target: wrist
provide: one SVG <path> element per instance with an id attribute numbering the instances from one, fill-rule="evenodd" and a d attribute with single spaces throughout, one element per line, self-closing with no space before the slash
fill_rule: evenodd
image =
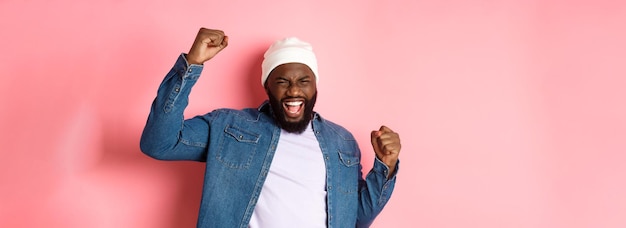
<path id="1" fill-rule="evenodd" d="M 188 54 L 184 54 L 184 56 L 186 60 L 189 65 L 203 65 L 203 61 L 198 61 L 195 57 Z"/>

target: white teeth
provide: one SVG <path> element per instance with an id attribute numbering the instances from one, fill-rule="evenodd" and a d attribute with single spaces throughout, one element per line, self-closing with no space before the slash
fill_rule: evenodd
<path id="1" fill-rule="evenodd" d="M 285 104 L 289 106 L 299 106 L 304 102 L 300 101 L 295 101 L 293 102 L 286 102 Z"/>

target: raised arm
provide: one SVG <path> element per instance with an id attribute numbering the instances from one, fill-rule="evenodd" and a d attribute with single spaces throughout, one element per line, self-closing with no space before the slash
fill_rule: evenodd
<path id="1" fill-rule="evenodd" d="M 371 132 L 371 139 L 372 147 L 376 155 L 376 159 L 372 168 L 364 180 L 360 180 L 359 201 L 359 207 L 356 227 L 369 227 L 376 217 L 383 209 L 390 198 L 395 186 L 397 172 L 399 165 L 398 157 L 401 148 L 399 134 L 385 126 L 381 126 L 380 129 Z"/>
<path id="2" fill-rule="evenodd" d="M 228 38 L 223 31 L 201 28 L 198 33 L 188 55 L 181 54 L 159 87 L 157 95 L 152 104 L 150 112 L 140 140 L 141 151 L 154 158 L 162 160 L 187 160 L 206 161 L 205 154 L 208 139 L 209 123 L 202 115 L 188 120 L 184 120 L 184 111 L 188 104 L 188 97 L 194 84 L 198 80 L 203 68 L 203 63 L 211 59 L 228 45 Z"/>

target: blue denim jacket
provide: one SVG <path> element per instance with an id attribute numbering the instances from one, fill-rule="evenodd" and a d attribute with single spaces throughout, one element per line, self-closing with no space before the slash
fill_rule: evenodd
<path id="1" fill-rule="evenodd" d="M 188 103 L 188 97 L 192 87 L 200 76 L 203 65 L 188 65 L 183 53 L 181 54 L 159 88 L 141 138 L 140 147 L 145 154 L 160 160 L 189 160 L 206 162 L 203 190 L 197 227 L 247 227 L 272 161 L 281 131 L 271 116 L 267 101 L 257 109 L 250 108 L 241 110 L 221 109 L 183 121 L 183 112 Z M 389 168 L 379 160 L 375 158 L 374 166 L 365 179 L 362 178 L 360 159 L 361 155 L 357 143 L 351 133 L 342 127 L 324 119 L 317 112 L 312 122 L 313 128 L 325 160 L 326 171 L 327 209 L 327 227 L 368 227 L 383 208 L 389 199 L 394 188 L 396 176 L 387 179 Z"/>

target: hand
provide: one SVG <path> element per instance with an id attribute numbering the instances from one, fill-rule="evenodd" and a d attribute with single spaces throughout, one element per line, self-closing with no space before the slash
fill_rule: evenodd
<path id="1" fill-rule="evenodd" d="M 371 132 L 371 142 L 375 153 L 378 159 L 387 165 L 389 168 L 388 178 L 392 176 L 395 172 L 395 168 L 397 163 L 399 154 L 401 147 L 399 135 L 386 126 L 381 126 L 379 130 Z"/>
<path id="2" fill-rule="evenodd" d="M 228 38 L 223 31 L 203 28 L 200 29 L 190 50 L 187 56 L 187 60 L 189 64 L 202 64 L 212 58 L 218 53 L 225 48 L 228 44 Z"/>

